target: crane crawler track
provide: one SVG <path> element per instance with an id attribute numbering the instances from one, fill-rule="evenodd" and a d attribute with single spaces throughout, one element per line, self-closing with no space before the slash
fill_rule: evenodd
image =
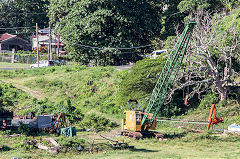
<path id="1" fill-rule="evenodd" d="M 137 139 L 138 141 L 138 139 L 149 138 L 153 138 L 153 137 L 159 140 L 162 140 L 163 138 L 163 134 L 159 133 L 160 132 L 150 131 L 143 131 L 137 132 L 133 131 L 123 130 L 121 133 L 122 136 L 125 136 L 133 139 Z"/>

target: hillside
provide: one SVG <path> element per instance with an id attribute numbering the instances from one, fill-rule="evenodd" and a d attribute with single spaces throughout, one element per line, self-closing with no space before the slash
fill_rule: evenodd
<path id="1" fill-rule="evenodd" d="M 59 103 L 64 102 L 61 106 L 68 108 L 67 100 L 71 100 L 71 105 L 80 110 L 86 117 L 93 112 L 101 116 L 103 115 L 113 121 L 120 123 L 120 115 L 125 108 L 125 105 L 121 106 L 117 103 L 118 99 L 119 84 L 126 71 L 118 71 L 113 67 L 94 67 L 90 68 L 78 65 L 73 67 L 54 67 L 41 69 L 25 70 L 0 71 L 1 80 L 5 81 L 6 88 L 11 91 L 4 97 L 15 97 L 17 103 L 11 108 L 21 115 L 33 110 L 40 110 L 44 107 L 43 112 L 54 113 L 53 109 L 59 109 Z M 124 150 L 113 150 L 108 146 L 109 142 L 104 141 L 97 133 L 95 147 L 99 152 L 92 154 L 85 152 L 80 153 L 73 150 L 66 153 L 62 152 L 58 154 L 50 154 L 44 151 L 37 152 L 33 147 L 29 147 L 24 144 L 24 140 L 34 139 L 40 142 L 42 137 L 49 137 L 49 134 L 38 134 L 40 137 L 36 137 L 21 135 L 23 136 L 12 138 L 2 138 L 12 132 L 1 132 L 0 143 L 6 146 L 1 148 L 1 157 L 6 158 L 14 156 L 29 158 L 70 158 L 102 158 L 131 158 L 135 157 L 148 158 L 183 158 L 187 157 L 196 158 L 200 157 L 207 158 L 214 158 L 237 157 L 239 154 L 238 150 L 239 144 L 239 136 L 232 134 L 220 134 L 215 131 L 205 132 L 206 125 L 202 125 L 181 124 L 165 122 L 158 123 L 158 131 L 164 134 L 166 141 L 159 141 L 155 139 L 146 139 L 138 141 L 121 137 L 113 137 L 120 133 L 120 128 L 109 127 L 110 132 L 106 131 L 100 131 L 99 133 L 112 139 L 127 143 L 136 148 Z M 239 120 L 238 114 L 239 108 L 236 100 L 229 100 L 224 103 L 219 103 L 217 106 L 218 117 L 224 117 L 224 122 L 215 127 L 215 129 L 227 129 L 227 126 Z M 65 139 L 52 135 L 51 136 L 61 143 L 70 143 L 75 144 L 79 142 L 87 148 L 93 139 L 93 132 L 79 132 L 76 137 L 70 140 Z M 209 113 L 209 106 L 202 104 L 203 106 L 189 110 L 186 115 L 174 117 L 193 120 L 202 120 L 206 121 Z M 207 95 L 202 102 L 209 102 L 210 98 Z M 95 122 L 106 119 L 100 118 L 96 118 Z M 75 123 L 77 128 L 81 128 L 81 124 Z M 200 130 L 200 133 L 196 133 L 192 130 Z M 88 118 L 85 123 L 93 119 Z M 34 152 L 33 156 L 28 154 Z M 68 110 L 62 108 L 59 110 Z M 21 90 L 12 87 L 14 86 Z M 16 94 L 12 96 L 10 94 Z"/>
<path id="2" fill-rule="evenodd" d="M 123 109 L 116 102 L 115 98 L 117 98 L 116 94 L 119 87 L 119 83 L 121 80 L 121 73 L 112 67 L 100 67 L 90 68 L 83 66 L 77 65 L 73 67 L 55 67 L 43 69 L 24 70 L 2 71 L 0 72 L 1 76 L 1 80 L 7 83 L 12 83 L 12 85 L 22 90 L 27 93 L 31 96 L 41 101 L 47 101 L 53 105 L 58 104 L 62 102 L 66 104 L 67 101 L 70 100 L 72 105 L 77 108 L 85 110 L 88 110 L 111 114 L 118 114 Z M 24 105 L 29 107 L 31 107 L 31 102 Z M 19 108 L 21 104 L 17 104 L 17 108 Z M 21 103 L 23 101 L 18 101 Z"/>
<path id="3" fill-rule="evenodd" d="M 144 1 L 132 0 L 3 0 L 0 3 L 0 136 L 0 159 L 79 159 L 98 159 L 179 158 L 240 158 L 240 38 L 240 0 L 188 0 L 162 1 L 150 0 Z"/>

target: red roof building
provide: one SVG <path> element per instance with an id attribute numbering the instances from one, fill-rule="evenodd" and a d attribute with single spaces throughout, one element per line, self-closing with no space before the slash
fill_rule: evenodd
<path id="1" fill-rule="evenodd" d="M 0 37 L 0 42 L 6 40 L 10 39 L 11 38 L 16 37 L 18 35 L 13 35 L 6 33 L 4 35 L 3 33 Z"/>
<path id="2" fill-rule="evenodd" d="M 29 42 L 28 41 L 21 38 L 16 35 L 8 34 L 9 33 L 5 33 L 1 35 L 0 36 L 0 53 L 9 52 L 14 52 L 12 53 L 19 51 L 17 50 L 22 50 L 26 51 L 31 50 L 31 46 Z"/>

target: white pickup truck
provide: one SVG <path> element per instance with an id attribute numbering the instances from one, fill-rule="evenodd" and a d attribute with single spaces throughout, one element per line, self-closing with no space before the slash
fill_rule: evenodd
<path id="1" fill-rule="evenodd" d="M 158 56 L 162 54 L 163 53 L 168 53 L 168 50 L 166 49 L 162 50 L 156 50 L 152 52 L 150 58 L 152 59 L 156 59 L 157 57 Z"/>
<path id="2" fill-rule="evenodd" d="M 41 60 L 43 61 L 39 61 L 39 67 L 45 67 L 52 66 L 55 64 L 51 61 L 48 62 L 48 60 Z M 38 67 L 38 63 L 37 62 L 34 64 L 30 65 L 30 68 L 37 68 Z"/>

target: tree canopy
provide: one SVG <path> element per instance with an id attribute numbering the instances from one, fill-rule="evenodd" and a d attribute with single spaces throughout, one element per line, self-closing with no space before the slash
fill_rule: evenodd
<path id="1" fill-rule="evenodd" d="M 48 22 L 47 11 L 48 0 L 1 0 L 0 3 L 0 27 L 3 28 L 15 28 L 17 29 L 8 30 L 0 30 L 0 33 L 6 33 L 4 32 L 13 33 L 23 33 L 23 32 L 28 34 L 32 31 L 28 28 L 30 27 L 34 27 L 37 22 L 41 28 L 42 27 L 47 26 Z M 29 27 L 27 28 L 20 28 L 18 29 L 15 27 Z M 34 30 L 34 28 L 31 29 Z"/>
<path id="2" fill-rule="evenodd" d="M 188 12 L 188 13 L 193 11 L 196 10 L 203 9 L 208 10 L 212 10 L 212 11 L 220 9 L 222 6 L 223 8 L 222 1 L 220 0 L 183 0 L 179 3 L 178 8 L 181 12 Z"/>
<path id="3" fill-rule="evenodd" d="M 118 57 L 121 52 L 126 52 L 124 49 L 117 49 L 120 48 L 128 48 L 151 44 L 151 41 L 160 36 L 160 34 L 162 27 L 161 21 L 162 5 L 161 1 L 149 1 L 142 0 L 138 1 L 132 0 L 128 1 L 122 0 L 107 0 L 103 1 L 95 0 L 85 0 L 77 1 L 68 0 L 66 1 L 50 0 L 49 14 L 51 21 L 56 22 L 55 26 L 62 37 L 66 42 L 67 48 L 76 60 L 87 64 L 92 59 L 96 64 L 100 64 L 104 63 L 111 64 L 113 59 Z M 133 52 L 137 49 L 129 49 L 127 52 Z"/>

